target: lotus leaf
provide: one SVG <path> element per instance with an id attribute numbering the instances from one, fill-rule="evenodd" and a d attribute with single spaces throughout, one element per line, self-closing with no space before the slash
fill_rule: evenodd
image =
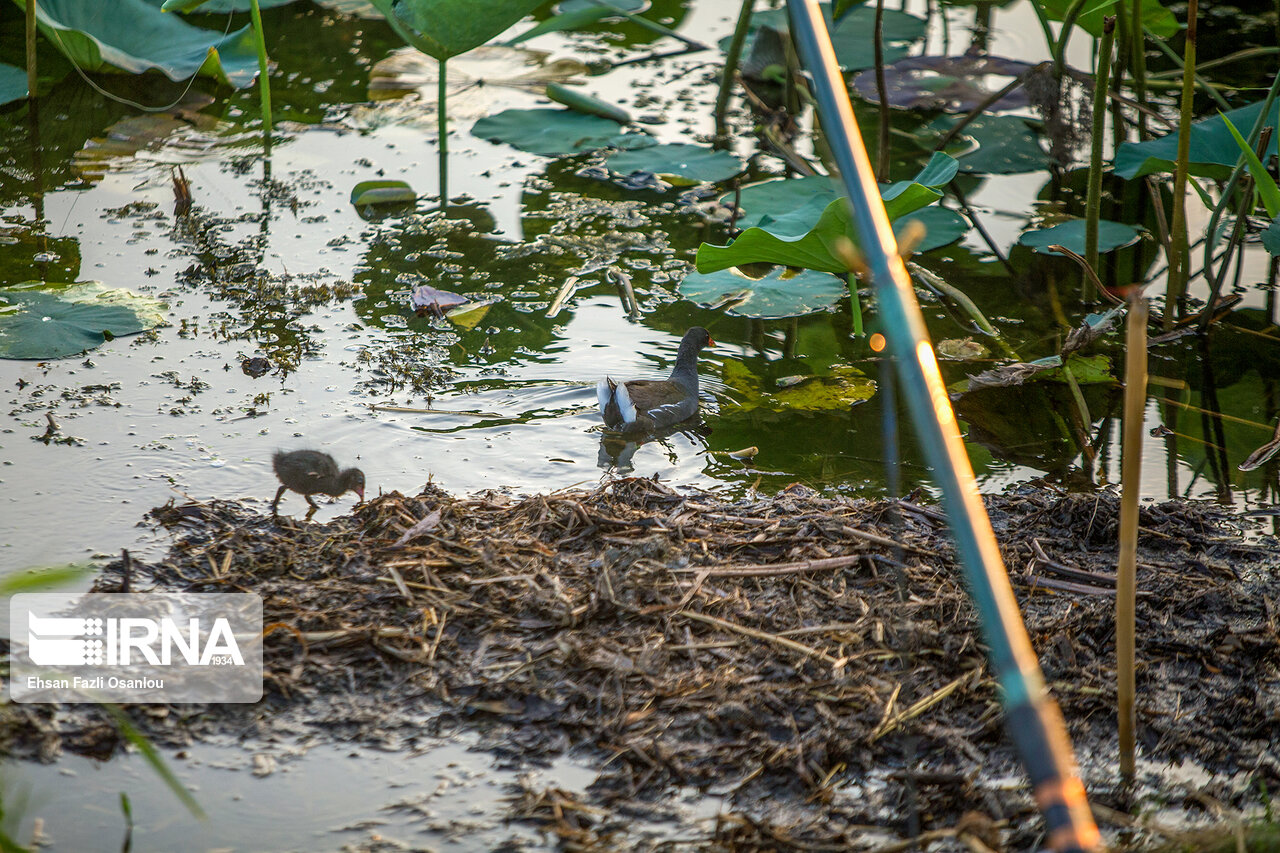
<path id="1" fill-rule="evenodd" d="M 969 140 L 968 150 L 957 150 L 954 139 L 948 150 L 959 162 L 959 170 L 966 173 L 997 174 L 1009 174 L 1041 170 L 1050 165 L 1049 155 L 1043 149 L 1029 119 L 1001 115 L 980 117 L 965 126 L 958 138 Z M 948 131 L 960 119 L 945 115 L 935 120 L 929 127 L 941 133 Z"/>
<path id="2" fill-rule="evenodd" d="M 108 289 L 98 282 L 63 284 L 27 282 L 11 288 L 0 289 L 0 317 L 0 358 L 19 359 L 49 359 L 69 357 L 98 346 L 114 337 L 139 333 L 164 323 L 164 305 L 154 299 L 121 289 Z"/>
<path id="3" fill-rule="evenodd" d="M 848 293 L 846 283 L 834 275 L 810 270 L 795 272 L 783 267 L 776 267 L 761 279 L 748 278 L 735 269 L 727 269 L 705 274 L 691 272 L 680 283 L 677 290 L 682 297 L 705 307 L 723 307 L 727 314 L 760 319 L 775 319 L 798 316 L 829 309 Z"/>
<path id="4" fill-rule="evenodd" d="M 950 244 L 963 237 L 970 227 L 968 221 L 956 211 L 938 206 L 932 205 L 905 215 L 892 222 L 895 233 L 900 241 L 909 223 L 918 222 L 925 227 L 925 236 L 921 243 L 915 247 L 915 252 L 927 252 Z"/>
<path id="5" fill-rule="evenodd" d="M 835 244 L 846 236 L 857 242 L 846 200 L 842 197 L 835 198 L 828 179 L 807 178 L 799 191 L 779 188 L 778 198 L 793 205 L 807 190 L 820 199 L 826 193 L 833 198 L 823 209 L 816 222 L 805 232 L 800 231 L 815 205 L 812 201 L 804 202 L 800 208 L 771 215 L 763 225 L 746 229 L 728 247 L 703 243 L 698 250 L 696 260 L 698 272 L 706 273 L 754 262 L 766 262 L 836 273 L 849 271 Z M 949 182 L 956 172 L 956 161 L 944 154 L 936 154 L 913 181 L 899 181 L 882 190 L 886 211 L 891 222 L 926 206 L 941 197 L 942 192 L 936 188 Z M 774 181 L 763 184 L 750 195 L 754 204 L 764 206 L 772 193 L 768 184 L 794 183 Z"/>
<path id="6" fill-rule="evenodd" d="M 372 0 L 373 4 L 385 15 L 388 22 L 407 43 L 438 60 L 444 60 L 481 46 L 516 23 L 540 5 L 543 0 Z"/>
<path id="7" fill-rule="evenodd" d="M 1273 219 L 1266 229 L 1264 229 L 1261 235 L 1261 240 L 1264 247 L 1272 256 L 1280 256 L 1280 217 Z"/>
<path id="8" fill-rule="evenodd" d="M 673 183 L 679 184 L 714 183 L 726 180 L 740 173 L 746 166 L 740 157 L 728 151 L 717 151 L 705 146 L 678 143 L 656 145 L 630 150 L 619 151 L 608 158 L 606 164 L 611 171 L 624 175 L 640 172 L 653 173 Z"/>
<path id="9" fill-rule="evenodd" d="M 1174 15 L 1157 0 L 1140 0 L 1140 10 L 1142 25 L 1157 37 L 1168 38 L 1179 32 L 1181 27 Z M 1105 16 L 1114 14 L 1112 3 L 1108 2 L 1087 3 L 1075 20 L 1075 25 L 1096 38 L 1102 35 Z M 1035 0 L 1045 11 L 1051 20 L 1062 21 L 1069 8 L 1072 4 L 1072 0 Z"/>
<path id="10" fill-rule="evenodd" d="M 1237 127 L 1244 131 L 1251 129 L 1262 111 L 1262 101 L 1251 105 L 1207 118 L 1193 123 L 1190 132 L 1188 174 L 1220 180 L 1226 179 L 1234 168 L 1240 152 L 1226 124 L 1222 119 L 1224 115 Z M 1139 143 L 1125 142 L 1117 150 L 1114 161 L 1114 174 L 1128 180 L 1154 173 L 1172 172 L 1177 153 L 1178 133 L 1173 132 L 1159 138 Z M 1276 127 L 1280 123 L 1280 100 L 1273 104 L 1266 123 Z M 1267 152 L 1269 156 L 1277 154 L 1277 139 L 1274 135 Z"/>
<path id="11" fill-rule="evenodd" d="M 1048 246 L 1061 245 L 1081 255 L 1085 253 L 1085 230 L 1086 223 L 1084 219 L 1074 219 L 1048 228 L 1028 231 L 1021 235 L 1018 242 L 1042 254 L 1057 254 Z M 1104 253 L 1129 246 L 1140 238 L 1141 232 L 1136 227 L 1113 221 L 1099 220 L 1098 249 Z"/>
<path id="12" fill-rule="evenodd" d="M 195 27 L 143 0 L 114 0 L 110 3 L 97 3 L 80 0 L 38 0 L 37 20 L 47 38 L 80 68 L 87 71 L 100 71 L 112 66 L 135 74 L 157 68 L 172 80 L 183 80 L 201 73 L 239 87 L 251 83 L 258 71 L 255 39 L 249 26 L 228 34 Z"/>
<path id="13" fill-rule="evenodd" d="M 26 97 L 28 93 L 27 78 L 25 70 L 5 63 L 0 63 L 0 105 L 8 103 Z"/>
<path id="14" fill-rule="evenodd" d="M 616 145 L 624 138 L 621 125 L 608 119 L 567 110 L 541 109 L 509 109 L 495 115 L 483 117 L 472 126 L 472 135 L 493 141 L 504 142 L 524 151 L 551 156 L 573 154 Z M 625 137 L 639 137 L 643 134 L 626 134 Z"/>

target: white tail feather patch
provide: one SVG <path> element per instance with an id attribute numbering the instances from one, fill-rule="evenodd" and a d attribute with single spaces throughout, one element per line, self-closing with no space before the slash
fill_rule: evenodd
<path id="1" fill-rule="evenodd" d="M 603 417 L 605 410 L 612 395 L 612 381 L 607 377 L 597 382 L 597 394 L 599 411 Z"/>
<path id="2" fill-rule="evenodd" d="M 621 383 L 616 386 L 615 393 L 615 398 L 621 415 L 625 423 L 634 423 L 637 418 L 637 411 L 635 406 L 630 397 L 625 383 Z"/>

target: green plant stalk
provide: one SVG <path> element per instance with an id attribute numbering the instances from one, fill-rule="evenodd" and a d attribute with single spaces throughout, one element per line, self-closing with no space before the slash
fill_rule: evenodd
<path id="1" fill-rule="evenodd" d="M 875 80 L 878 100 L 878 117 L 877 156 L 875 172 L 879 182 L 889 182 L 889 147 L 890 113 L 885 75 L 883 48 L 883 26 L 884 0 L 876 0 L 873 34 L 873 47 Z"/>
<path id="2" fill-rule="evenodd" d="M 268 60 L 265 43 L 265 34 L 258 0 L 251 0 L 251 15 L 254 32 L 260 72 L 258 81 L 264 133 L 268 139 L 268 147 L 273 124 L 273 117 L 269 78 Z"/>
<path id="3" fill-rule="evenodd" d="M 1141 0 L 1132 0 L 1130 15 L 1130 34 L 1132 39 L 1130 60 L 1133 89 L 1140 108 L 1137 115 L 1139 141 L 1146 139 L 1148 135 L 1145 110 L 1148 106 L 1145 49 L 1145 34 L 1141 19 Z"/>
<path id="4" fill-rule="evenodd" d="M 1112 114 L 1112 145 L 1114 151 L 1125 140 L 1127 135 L 1122 105 L 1119 97 L 1128 67 L 1129 55 L 1125 48 L 1131 41 L 1130 34 L 1129 11 L 1124 0 L 1114 0 L 1112 7 L 1116 18 L 1115 43 L 1120 46 L 1116 52 L 1110 74 L 1109 106 Z"/>
<path id="5" fill-rule="evenodd" d="M 447 71 L 445 59 L 439 59 L 438 65 L 437 116 L 438 140 L 438 165 L 440 193 L 440 207 L 442 211 L 446 211 L 448 202 L 448 172 L 447 165 L 448 155 L 446 102 L 447 98 L 446 75 Z"/>
<path id="6" fill-rule="evenodd" d="M 1117 688 L 1121 778 L 1127 782 L 1135 777 L 1136 721 L 1135 703 L 1136 683 L 1135 674 L 1136 656 L 1135 625 L 1137 545 L 1141 480 L 1142 448 L 1147 378 L 1147 301 L 1139 295 L 1131 299 L 1126 336 L 1126 364 L 1122 436 L 1121 495 L 1116 610 Z"/>
<path id="7" fill-rule="evenodd" d="M 1064 15 L 1058 39 L 1052 46 L 1052 52 L 1054 67 L 1053 73 L 1055 80 L 1062 81 L 1065 64 L 1065 55 L 1070 36 L 1076 21 L 1088 0 L 1073 0 Z"/>
<path id="8" fill-rule="evenodd" d="M 37 83 L 37 60 L 36 41 L 37 31 L 36 0 L 25 0 L 25 38 L 26 66 L 28 86 L 28 100 L 36 99 Z"/>
<path id="9" fill-rule="evenodd" d="M 723 143 L 728 138 L 727 109 L 730 95 L 737 73 L 742 52 L 748 33 L 753 10 L 754 0 L 743 0 L 739 15 L 727 54 L 714 109 L 715 136 L 718 143 Z"/>
<path id="10" fill-rule="evenodd" d="M 1169 259 L 1164 317 L 1164 329 L 1169 332 L 1175 323 L 1178 303 L 1184 298 L 1187 286 L 1189 261 L 1189 239 L 1186 215 L 1186 199 L 1190 137 L 1195 79 L 1198 0 L 1189 0 L 1179 122 L 1179 132 L 1173 191 L 1173 208 L 1171 218 L 1171 254 Z"/>
<path id="11" fill-rule="evenodd" d="M 1103 33 L 1100 40 L 1096 63 L 1093 103 L 1091 151 L 1086 202 L 1085 241 L 1085 257 L 1087 265 L 1095 271 L 1098 267 L 1099 252 L 1098 247 L 1103 169 L 1103 158 L 1105 123 L 1108 101 L 1109 74 L 1114 40 L 1116 19 L 1108 15 L 1104 20 Z M 1094 297 L 1092 282 L 1088 276 L 1083 276 L 1082 291 L 1086 300 L 1091 301 Z"/>

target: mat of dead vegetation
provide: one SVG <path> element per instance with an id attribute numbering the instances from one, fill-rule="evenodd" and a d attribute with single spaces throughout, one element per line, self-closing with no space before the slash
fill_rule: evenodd
<path id="1" fill-rule="evenodd" d="M 98 582 L 99 589 L 253 591 L 265 599 L 267 696 L 256 707 L 133 708 L 136 725 L 161 745 L 240 732 L 320 731 L 329 737 L 404 747 L 424 725 L 476 725 L 489 747 L 526 763 L 574 750 L 601 770 L 586 795 L 528 789 L 514 800 L 513 815 L 541 822 L 573 849 L 616 846 L 626 815 L 655 809 L 675 786 L 721 798 L 719 820 L 683 838 L 716 849 L 850 849 L 920 832 L 992 847 L 1034 841 L 1039 826 L 1004 733 L 995 688 L 941 511 L 921 503 L 827 498 L 797 486 L 770 499 L 730 502 L 630 478 L 597 489 L 515 498 L 493 494 L 458 499 L 430 486 L 417 496 L 384 495 L 327 524 L 271 519 L 235 503 L 169 505 L 151 513 L 176 539 L 166 559 L 151 565 L 114 563 Z M 1266 536 L 1243 534 L 1251 522 L 1222 507 L 1172 502 L 1142 507 L 1138 599 L 1139 721 L 1147 787 L 1161 787 L 1159 767 L 1181 763 L 1208 771 L 1195 800 L 1243 806 L 1255 789 L 1280 787 L 1274 744 L 1280 729 L 1277 544 Z M 1036 649 L 1068 723 L 1095 801 L 1108 802 L 1115 756 L 1114 565 L 1118 507 L 1114 497 L 1027 490 L 986 499 Z M 108 755 L 117 745 L 111 726 L 87 711 L 16 708 L 7 729 L 12 752 L 50 756 L 63 749 Z"/>

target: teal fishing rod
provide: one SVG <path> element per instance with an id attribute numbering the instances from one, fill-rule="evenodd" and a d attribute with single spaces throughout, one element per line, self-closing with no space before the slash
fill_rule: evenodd
<path id="1" fill-rule="evenodd" d="M 943 497 L 943 504 L 990 651 L 990 662 L 1000 687 L 1007 728 L 1032 783 L 1034 797 L 1046 823 L 1048 848 L 1065 853 L 1102 850 L 1103 846 L 1078 775 L 1067 731 L 1056 701 L 1048 693 L 984 507 L 910 279 L 900 254 L 817 0 L 788 0 L 793 38 L 813 82 L 819 117 L 846 189 L 859 246 L 874 286 L 879 314 L 898 374 L 898 393 L 906 400 L 918 438 Z"/>

